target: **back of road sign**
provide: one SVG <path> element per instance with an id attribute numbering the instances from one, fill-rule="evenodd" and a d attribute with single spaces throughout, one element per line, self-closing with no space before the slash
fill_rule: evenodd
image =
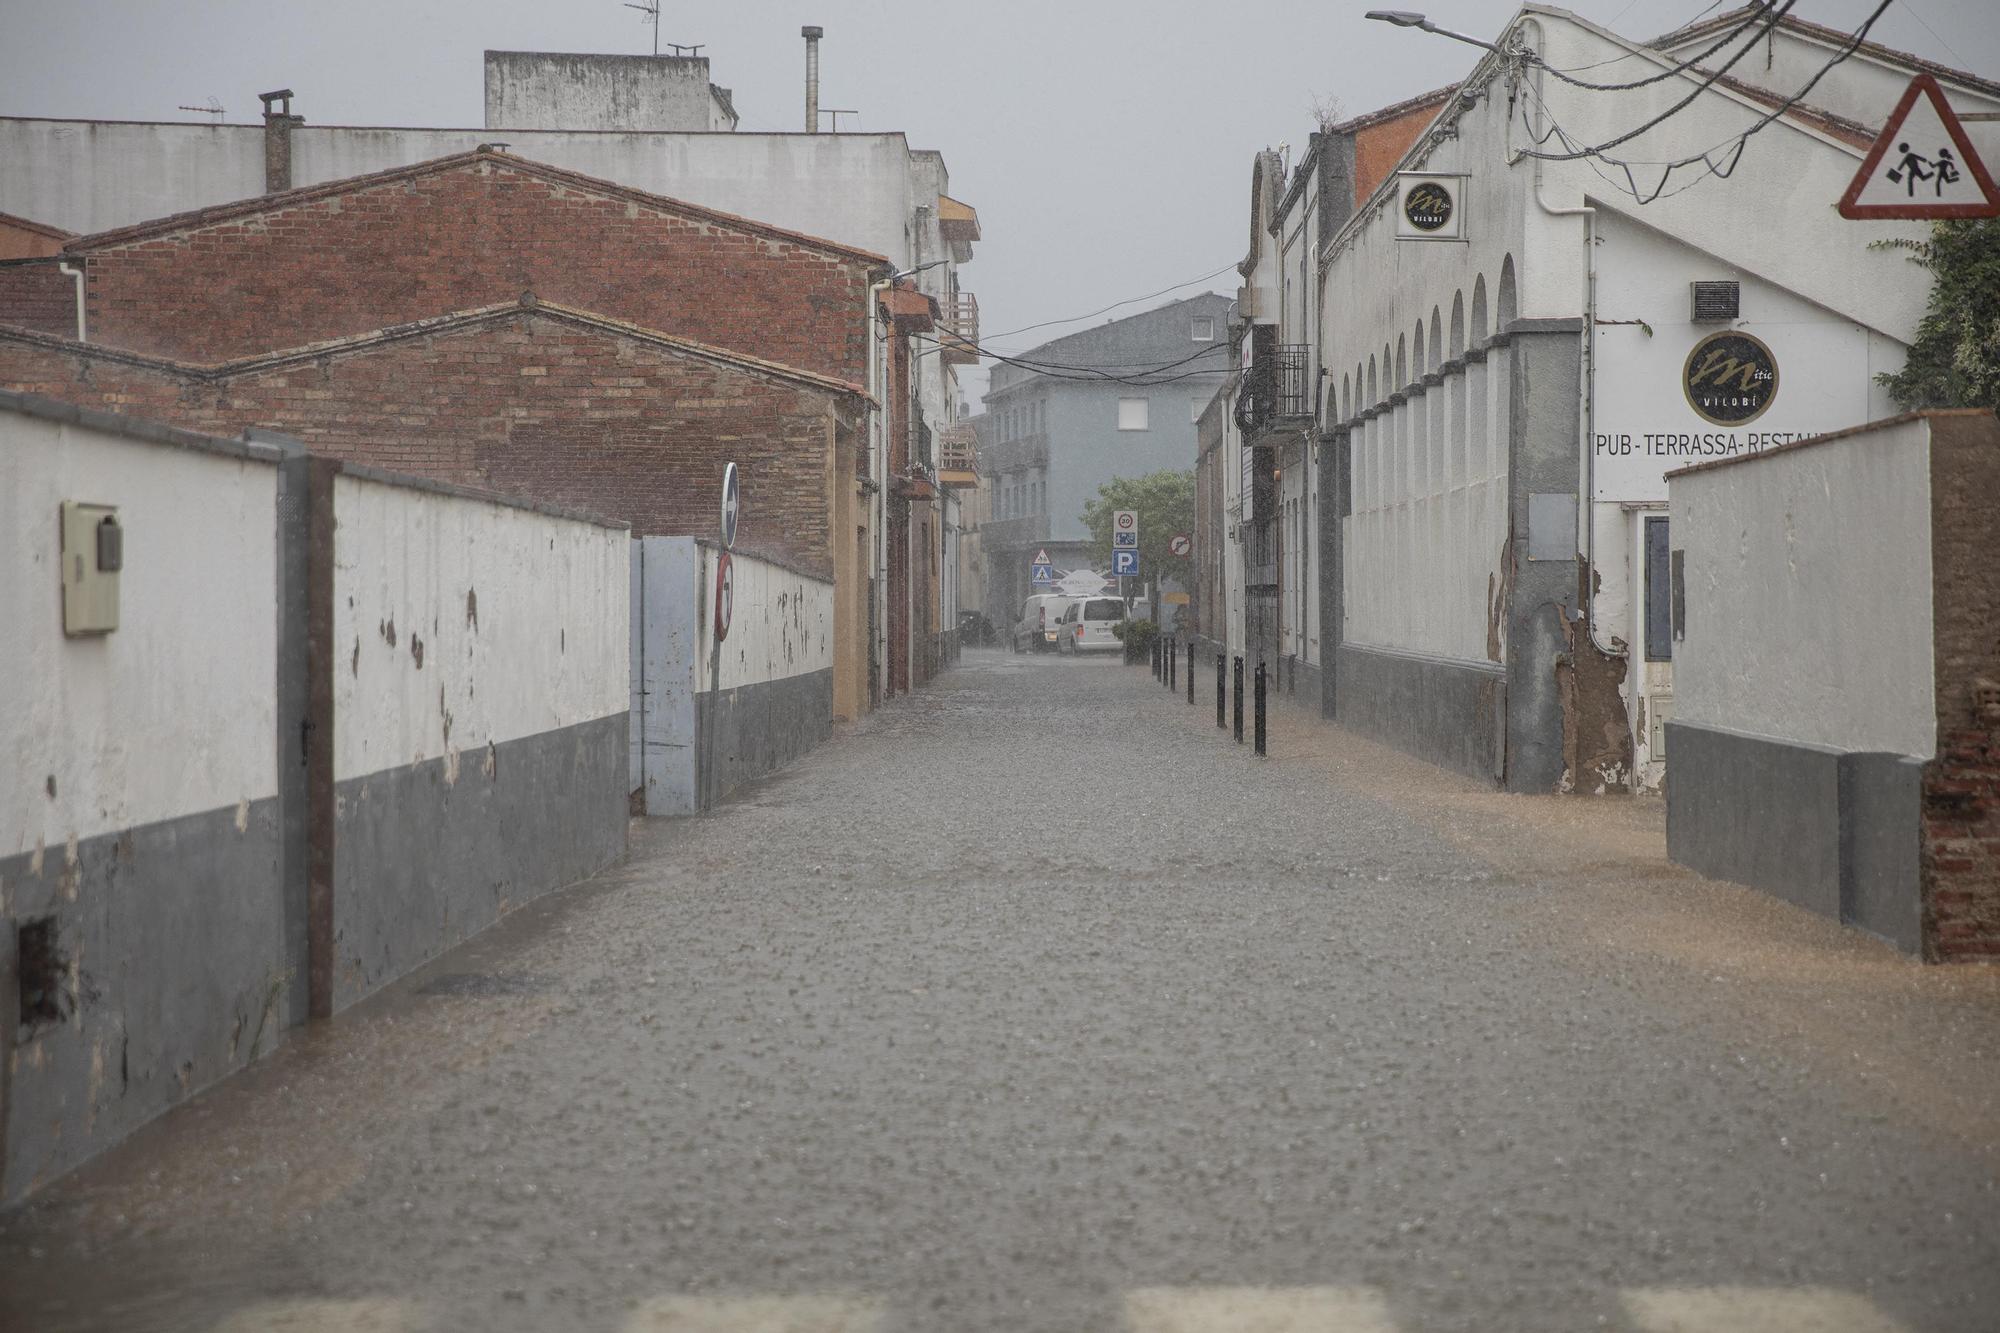
<path id="1" fill-rule="evenodd" d="M 2000 216 L 2000 193 L 1934 78 L 1922 73 L 1911 81 L 1837 207 L 1847 219 L 1944 219 Z"/>

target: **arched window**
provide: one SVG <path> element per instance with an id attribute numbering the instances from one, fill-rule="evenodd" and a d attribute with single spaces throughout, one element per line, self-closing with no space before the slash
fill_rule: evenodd
<path id="1" fill-rule="evenodd" d="M 1370 407 L 1379 402 L 1377 370 L 1377 360 L 1372 353 L 1368 363 L 1366 392 Z"/>
<path id="2" fill-rule="evenodd" d="M 1412 340 L 1412 348 L 1413 354 L 1411 363 L 1412 379 L 1421 379 L 1426 370 L 1424 323 L 1420 320 L 1416 324 Z"/>
<path id="3" fill-rule="evenodd" d="M 1411 382 L 1408 372 L 1407 347 L 1407 338 L 1399 336 L 1394 358 L 1395 378 L 1392 391 L 1400 391 Z"/>
<path id="4" fill-rule="evenodd" d="M 1427 369 L 1436 370 L 1442 363 L 1445 358 L 1442 336 L 1442 326 L 1439 308 L 1435 304 L 1430 317 L 1430 329 L 1429 344 L 1431 351 L 1431 358 Z"/>
<path id="5" fill-rule="evenodd" d="M 1488 308 L 1486 287 L 1483 274 L 1476 278 L 1472 304 L 1470 335 L 1474 345 L 1482 344 L 1489 334 L 1487 323 Z"/>
<path id="6" fill-rule="evenodd" d="M 1352 419 L 1353 409 L 1350 377 L 1343 373 L 1339 412 L 1339 419 L 1344 422 Z"/>
<path id="7" fill-rule="evenodd" d="M 1463 291 L 1454 293 L 1450 327 L 1449 356 L 1453 359 L 1461 358 L 1466 350 Z"/>
<path id="8" fill-rule="evenodd" d="M 1498 332 L 1505 332 L 1518 315 L 1515 267 L 1510 254 L 1504 260 L 1496 300 L 1497 304 L 1496 319 Z"/>

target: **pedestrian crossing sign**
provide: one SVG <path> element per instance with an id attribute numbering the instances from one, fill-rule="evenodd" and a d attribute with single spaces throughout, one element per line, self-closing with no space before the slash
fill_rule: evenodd
<path id="1" fill-rule="evenodd" d="M 1037 565 L 1032 568 L 1032 582 L 1037 585 L 1050 585 L 1057 582 L 1057 573 L 1053 567 L 1048 565 Z"/>

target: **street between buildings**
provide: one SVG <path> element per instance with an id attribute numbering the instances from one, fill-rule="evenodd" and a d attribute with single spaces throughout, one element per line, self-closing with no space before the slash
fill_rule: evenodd
<path id="1" fill-rule="evenodd" d="M 1279 705 L 1263 762 L 1214 727 L 1211 673 L 1191 706 L 1136 667 L 970 650 L 927 691 L 892 701 L 705 817 L 634 822 L 630 855 L 609 872 L 533 904 L 148 1126 L 0 1219 L 0 1328 L 590 1330 L 1986 1330 L 2000 1308 L 2000 975 L 1929 967 L 1819 917 L 1667 863 L 1658 801 L 1582 802 L 1498 794 Z"/>

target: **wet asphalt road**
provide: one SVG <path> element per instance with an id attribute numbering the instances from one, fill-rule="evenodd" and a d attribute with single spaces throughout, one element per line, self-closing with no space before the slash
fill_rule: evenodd
<path id="1" fill-rule="evenodd" d="M 913 1330 L 1992 1330 L 2000 1327 L 2000 1203 L 1991 1144 L 1902 1116 L 1670 966 L 1605 954 L 1559 907 L 1565 885 L 1445 836 L 1386 784 L 1325 781 L 1281 757 L 1260 765 L 1136 668 L 982 653 L 707 819 L 636 827 L 629 864 L 534 908 L 188 1107 L 0 1222 L 0 1329 Z M 1977 1005 L 1952 1020 L 1983 1027 L 1995 1011 Z"/>

